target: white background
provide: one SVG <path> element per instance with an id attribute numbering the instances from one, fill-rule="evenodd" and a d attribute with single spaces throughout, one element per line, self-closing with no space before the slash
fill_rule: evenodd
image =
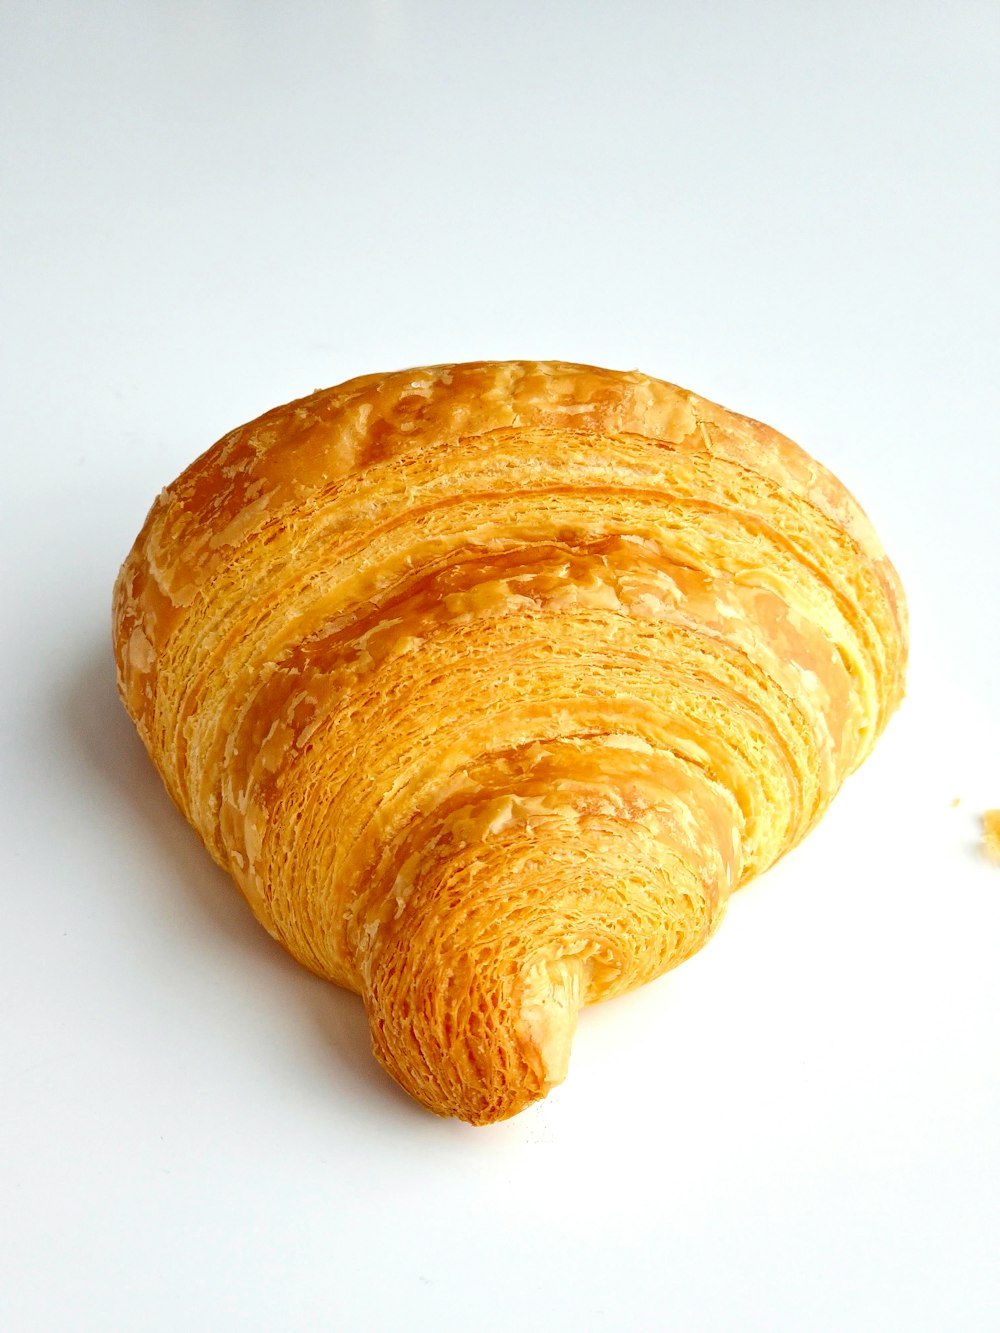
<path id="1" fill-rule="evenodd" d="M 1000 874 L 979 848 L 979 812 L 1000 803 L 998 269 L 998 6 L 985 2 L 499 3 L 375 0 L 334 3 L 10 3 L 0 22 L 2 124 L 2 791 L 0 1326 L 5 1330 L 767 1330 L 994 1330 L 1000 1326 Z M 708 949 L 662 982 L 583 1016 L 568 1081 L 544 1104 L 488 1130 L 437 1120 L 408 1102 L 372 1062 L 361 1003 L 300 971 L 267 938 L 168 802 L 115 696 L 109 644 L 110 586 L 154 494 L 218 435 L 276 403 L 368 370 L 486 357 L 553 357 L 644 369 L 776 425 L 825 460 L 863 500 L 905 579 L 914 622 L 910 695 L 876 752 L 805 845 L 737 899 Z"/>

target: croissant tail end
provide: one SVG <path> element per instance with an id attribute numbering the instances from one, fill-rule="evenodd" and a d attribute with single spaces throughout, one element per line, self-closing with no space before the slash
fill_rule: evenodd
<path id="1" fill-rule="evenodd" d="M 577 1015 L 585 1000 L 585 969 L 577 959 L 531 961 L 512 973 L 501 967 L 499 976 L 476 968 L 471 959 L 442 977 L 425 978 L 418 994 L 411 990 L 412 974 L 392 969 L 375 980 L 366 998 L 375 1054 L 382 1065 L 414 1098 L 439 1115 L 456 1117 L 477 1126 L 508 1119 L 545 1095 L 566 1077 Z"/>
<path id="2" fill-rule="evenodd" d="M 524 979 L 520 1018 L 520 1026 L 526 1048 L 534 1053 L 546 1085 L 546 1092 L 564 1080 L 567 1074 L 572 1043 L 576 1028 L 577 1016 L 584 1000 L 583 968 L 578 960 L 568 959 L 550 963 L 539 963 L 529 970 Z"/>

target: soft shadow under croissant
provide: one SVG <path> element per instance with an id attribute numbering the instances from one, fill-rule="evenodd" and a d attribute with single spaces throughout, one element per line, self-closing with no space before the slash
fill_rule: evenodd
<path id="1" fill-rule="evenodd" d="M 651 980 L 698 950 L 718 924 L 730 891 L 770 865 L 804 835 L 872 746 L 902 694 L 907 634 L 901 585 L 863 512 L 834 477 L 780 434 L 646 375 L 557 363 L 512 362 L 438 366 L 358 379 L 274 410 L 223 438 L 159 496 L 119 576 L 113 605 L 120 693 L 173 798 L 274 938 L 309 969 L 364 996 L 377 1057 L 402 1086 L 431 1110 L 483 1124 L 515 1114 L 564 1077 L 578 1009 Z"/>

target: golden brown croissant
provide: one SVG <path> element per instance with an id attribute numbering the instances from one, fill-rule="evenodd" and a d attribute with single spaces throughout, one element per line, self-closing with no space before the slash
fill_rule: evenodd
<path id="1" fill-rule="evenodd" d="M 309 969 L 364 996 L 378 1059 L 413 1096 L 432 1110 L 482 1124 L 514 1114 L 563 1078 L 578 1009 L 651 980 L 698 950 L 719 922 L 728 894 L 798 842 L 871 747 L 902 694 L 907 635 L 902 588 L 865 515 L 835 478 L 785 437 L 672 385 L 643 376 L 555 362 L 446 365 L 358 379 L 274 410 L 220 440 L 157 499 L 116 584 L 114 618 L 120 694 L 172 796 L 272 936 Z"/>

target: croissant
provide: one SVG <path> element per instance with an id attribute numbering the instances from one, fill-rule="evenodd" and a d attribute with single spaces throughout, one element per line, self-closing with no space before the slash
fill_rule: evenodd
<path id="1" fill-rule="evenodd" d="M 561 363 L 508 362 L 437 366 L 361 378 L 272 410 L 217 442 L 158 497 L 115 584 L 114 641 L 120 695 L 173 799 L 273 937 L 308 969 L 364 996 L 376 1057 L 410 1094 L 429 1109 L 482 1125 L 515 1114 L 563 1079 L 579 1008 L 649 982 L 696 952 L 716 929 L 731 891 L 771 865 L 815 824 L 847 775 L 867 756 L 902 694 L 908 630 L 901 584 L 861 508 L 830 473 L 777 432 L 653 377 Z"/>

